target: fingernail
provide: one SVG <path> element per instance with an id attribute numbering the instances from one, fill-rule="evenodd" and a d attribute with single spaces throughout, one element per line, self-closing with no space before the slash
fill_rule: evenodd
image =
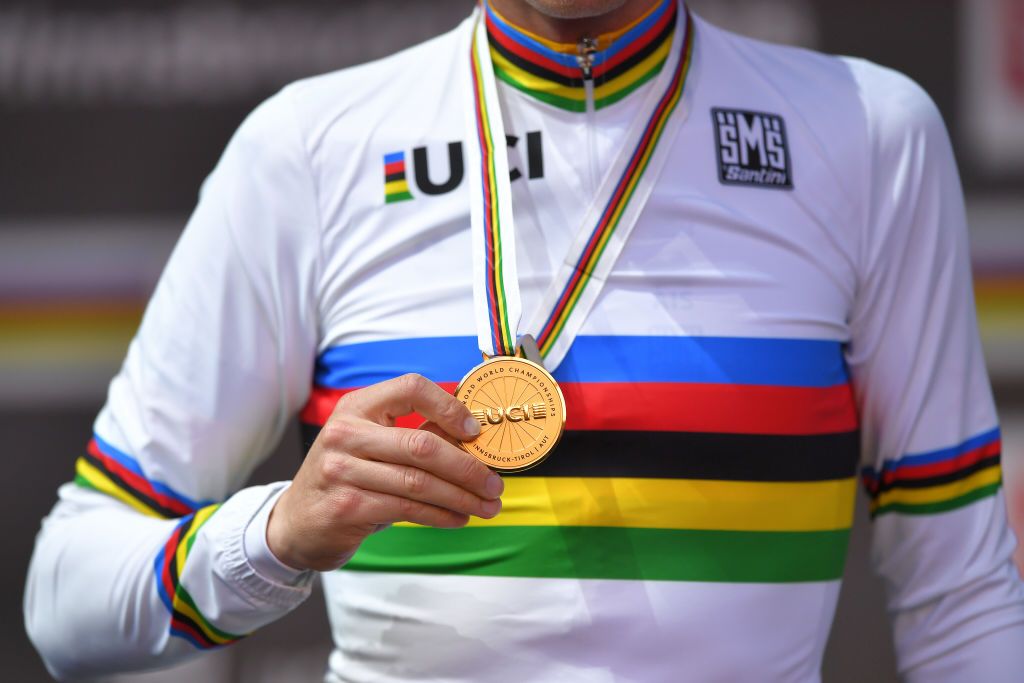
<path id="1" fill-rule="evenodd" d="M 496 498 L 502 494 L 504 490 L 504 483 L 501 477 L 497 474 L 491 473 L 488 477 L 485 483 L 485 490 L 489 496 Z"/>
<path id="2" fill-rule="evenodd" d="M 474 417 L 467 417 L 464 423 L 464 429 L 467 434 L 474 437 L 479 435 L 481 431 L 480 425 Z"/>
<path id="3" fill-rule="evenodd" d="M 502 504 L 500 499 L 493 500 L 488 500 L 483 502 L 481 506 L 483 514 L 488 518 L 497 515 L 501 511 Z"/>

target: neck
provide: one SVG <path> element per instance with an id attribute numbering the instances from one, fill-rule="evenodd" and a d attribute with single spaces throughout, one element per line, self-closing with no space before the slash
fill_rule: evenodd
<path id="1" fill-rule="evenodd" d="M 606 11 L 595 10 L 592 15 L 567 17 L 559 16 L 543 11 L 536 6 L 532 0 L 484 0 L 510 22 L 519 27 L 546 39 L 560 43 L 576 43 L 585 38 L 590 38 L 613 32 L 626 26 L 635 21 L 656 4 L 659 0 L 620 0 L 616 6 Z"/>

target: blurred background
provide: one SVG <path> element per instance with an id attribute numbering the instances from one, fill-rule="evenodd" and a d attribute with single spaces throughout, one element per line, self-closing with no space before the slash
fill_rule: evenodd
<path id="1" fill-rule="evenodd" d="M 376 58 L 454 27 L 471 9 L 472 0 L 325 0 L 257 1 L 1 0 L 0 5 L 0 438 L 11 478 L 0 502 L 0 533 L 6 541 L 0 581 L 9 588 L 0 595 L 0 667 L 5 681 L 49 681 L 23 630 L 20 601 L 26 567 L 39 520 L 53 504 L 56 486 L 72 477 L 73 462 L 90 436 L 91 424 L 162 267 L 194 203 L 199 186 L 238 123 L 258 102 L 291 80 Z M 1016 526 L 1024 527 L 1024 0 L 691 0 L 694 11 L 716 24 L 764 39 L 864 57 L 907 73 L 927 88 L 943 112 L 956 147 L 967 196 L 980 324 L 1003 423 L 1007 489 Z M 175 672 L 116 678 L 120 681 L 319 681 L 330 645 L 322 599 L 316 596 L 295 613 L 243 642 Z M 866 569 L 870 527 L 861 511 L 854 533 L 846 579 L 823 673 L 827 682 L 896 680 L 880 585 Z M 260 482 L 290 477 L 300 462 L 297 435 L 287 435 L 275 456 L 256 474 Z"/>

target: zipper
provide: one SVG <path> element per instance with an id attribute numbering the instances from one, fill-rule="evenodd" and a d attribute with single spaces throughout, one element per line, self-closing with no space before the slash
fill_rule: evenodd
<path id="1" fill-rule="evenodd" d="M 577 45 L 577 61 L 583 74 L 585 94 L 585 107 L 588 155 L 589 185 L 589 192 L 592 194 L 596 193 L 600 176 L 597 168 L 596 147 L 594 132 L 596 125 L 596 114 L 594 84 L 592 73 L 593 64 L 598 48 L 598 42 L 595 38 L 583 37 Z"/>

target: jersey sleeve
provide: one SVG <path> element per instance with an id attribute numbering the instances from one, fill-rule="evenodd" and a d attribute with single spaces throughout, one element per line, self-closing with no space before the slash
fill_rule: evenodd
<path id="1" fill-rule="evenodd" d="M 202 189 L 198 205 L 169 260 L 95 424 L 93 436 L 75 466 L 74 482 L 64 486 L 37 539 L 25 593 L 26 628 L 51 672 L 59 678 L 82 678 L 119 671 L 165 666 L 208 648 L 226 645 L 291 610 L 309 594 L 310 577 L 281 566 L 269 570 L 264 530 L 254 536 L 249 523 L 265 524 L 267 506 L 285 484 L 241 488 L 257 465 L 268 455 L 307 396 L 315 356 L 319 238 L 315 191 L 305 149 L 286 90 L 260 106 L 241 126 Z M 253 537 L 265 543 L 253 551 Z"/>
<path id="2" fill-rule="evenodd" d="M 867 170 L 864 237 L 859 256 L 861 277 L 850 321 L 851 335 L 847 357 L 859 406 L 862 433 L 863 479 L 873 520 L 873 564 L 885 582 L 900 670 L 909 681 L 1017 681 L 1024 670 L 1024 590 L 1011 558 L 1015 544 L 1001 491 L 999 425 L 982 354 L 973 301 L 963 194 L 948 136 L 936 107 L 918 86 L 899 74 L 859 61 L 850 61 L 866 111 L 869 162 Z"/>

